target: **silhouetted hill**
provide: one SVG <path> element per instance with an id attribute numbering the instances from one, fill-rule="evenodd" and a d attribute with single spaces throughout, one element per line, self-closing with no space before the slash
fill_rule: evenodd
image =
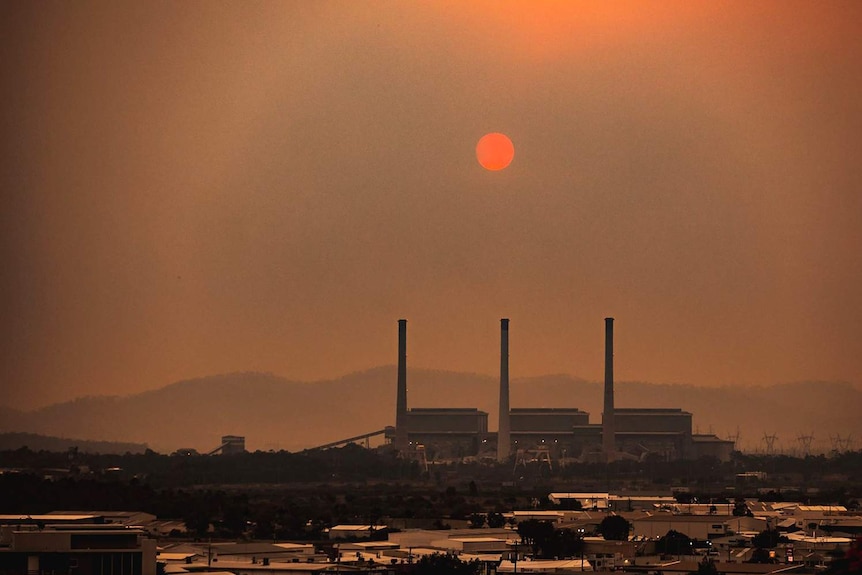
<path id="1" fill-rule="evenodd" d="M 178 382 L 160 389 L 126 397 L 86 397 L 28 412 L 7 410 L 0 423 L 0 431 L 17 431 L 104 441 L 145 443 L 162 452 L 188 446 L 203 451 L 217 447 L 223 434 L 245 435 L 249 450 L 285 449 L 292 451 L 380 429 L 394 423 L 396 368 L 390 365 L 344 376 L 337 379 L 310 383 L 291 381 L 268 373 L 238 373 L 212 376 Z M 819 451 L 830 449 L 830 435 L 862 437 L 861 388 L 848 383 L 826 382 L 791 383 L 761 387 L 729 387 L 711 388 L 631 382 L 616 382 L 617 407 L 679 407 L 694 413 L 694 425 L 702 434 L 711 431 L 723 437 L 740 430 L 740 446 L 747 451 L 763 450 L 763 433 L 778 435 L 778 446 L 788 453 L 798 448 L 797 436 L 813 434 Z M 489 429 L 497 428 L 498 378 L 493 376 L 418 369 L 408 373 L 410 407 L 476 407 L 489 413 Z M 590 413 L 593 424 L 601 421 L 602 385 L 565 375 L 513 379 L 511 386 L 512 407 L 578 407 Z"/>
<path id="2" fill-rule="evenodd" d="M 0 434 L 0 450 L 15 450 L 25 446 L 32 451 L 64 452 L 75 446 L 80 453 L 109 454 L 142 453 L 147 449 L 147 444 L 113 442 L 75 439 L 48 436 L 31 433 L 9 432 Z"/>

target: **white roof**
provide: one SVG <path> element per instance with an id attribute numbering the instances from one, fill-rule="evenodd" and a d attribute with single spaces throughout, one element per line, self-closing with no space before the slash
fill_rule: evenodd
<path id="1" fill-rule="evenodd" d="M 801 504 L 798 502 L 772 502 L 767 505 L 774 510 L 782 510 L 793 509 L 799 506 Z"/>
<path id="2" fill-rule="evenodd" d="M 848 544 L 852 542 L 852 539 L 845 537 L 825 537 L 821 536 L 813 537 L 798 533 L 789 533 L 785 535 L 791 541 L 803 542 L 815 544 Z"/>
<path id="3" fill-rule="evenodd" d="M 245 571 L 256 570 L 260 570 L 268 573 L 282 571 L 322 571 L 333 568 L 333 563 L 290 563 L 272 562 L 268 565 L 264 566 L 260 563 L 256 564 L 251 564 L 250 562 L 236 561 L 228 561 L 219 559 L 217 566 L 226 569 L 241 569 Z"/>
<path id="4" fill-rule="evenodd" d="M 564 572 L 575 571 L 593 571 L 592 567 L 588 561 L 579 559 L 573 559 L 569 560 L 546 560 L 518 561 L 517 566 L 517 572 L 526 573 L 551 573 L 560 571 Z M 497 568 L 497 572 L 508 573 L 515 573 L 515 566 L 513 562 L 504 559 Z"/>
<path id="5" fill-rule="evenodd" d="M 287 543 L 275 543 L 272 545 L 288 550 L 299 550 L 304 549 L 313 548 L 313 544 Z"/>
<path id="6" fill-rule="evenodd" d="M 635 501 L 647 501 L 668 502 L 677 503 L 676 498 L 672 496 L 660 496 L 638 495 L 629 496 L 625 495 L 610 495 L 609 499 L 613 501 L 626 501 L 630 500 Z"/>
<path id="7" fill-rule="evenodd" d="M 491 537 L 456 537 L 447 539 L 450 541 L 467 542 L 505 542 L 508 540 L 506 539 Z"/>
<path id="8" fill-rule="evenodd" d="M 0 516 L 0 521 L 6 522 L 21 521 L 39 521 L 46 522 L 69 521 L 80 521 L 89 519 L 94 520 L 103 516 L 88 514 L 52 514 L 36 515 L 4 514 Z"/>
<path id="9" fill-rule="evenodd" d="M 189 557 L 193 557 L 199 554 L 193 553 L 181 553 L 161 552 L 157 554 L 157 559 L 160 559 L 168 561 L 185 561 Z"/>

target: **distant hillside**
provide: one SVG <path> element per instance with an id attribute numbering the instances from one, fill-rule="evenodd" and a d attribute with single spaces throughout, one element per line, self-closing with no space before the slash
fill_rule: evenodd
<path id="1" fill-rule="evenodd" d="M 73 439 L 47 436 L 32 433 L 9 432 L 0 434 L 0 450 L 16 450 L 25 446 L 32 451 L 64 452 L 76 447 L 81 453 L 110 454 L 143 453 L 147 448 L 147 444 L 131 443 L 124 443 L 101 441 Z"/>
<path id="2" fill-rule="evenodd" d="M 0 422 L 0 431 L 26 432 L 103 441 L 145 443 L 164 453 L 186 446 L 203 451 L 218 447 L 222 434 L 246 435 L 248 449 L 296 450 L 376 430 L 394 423 L 396 367 L 388 366 L 342 376 L 338 379 L 311 383 L 291 381 L 271 374 L 241 373 L 210 376 L 176 383 L 157 390 L 125 397 L 86 397 L 28 412 L 6 410 Z M 737 387 L 705 388 L 686 385 L 667 385 L 633 382 L 616 382 L 617 407 L 679 407 L 694 413 L 694 426 L 703 433 L 711 431 L 723 437 L 740 430 L 740 447 L 751 452 L 763 448 L 763 433 L 778 435 L 778 446 L 788 452 L 799 448 L 798 435 L 815 434 L 815 448 L 829 450 L 831 435 L 851 436 L 862 439 L 862 420 L 859 416 L 862 394 L 859 386 L 837 382 L 797 383 L 747 388 Z M 497 429 L 498 377 L 430 370 L 409 370 L 409 406 L 414 407 L 476 407 L 489 413 L 489 429 Z M 601 421 L 602 385 L 563 374 L 512 380 L 510 404 L 514 407 L 578 407 L 590 413 L 593 424 Z"/>

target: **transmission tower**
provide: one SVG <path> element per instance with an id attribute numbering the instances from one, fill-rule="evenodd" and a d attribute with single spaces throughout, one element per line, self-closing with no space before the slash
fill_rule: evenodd
<path id="1" fill-rule="evenodd" d="M 527 453 L 525 449 L 517 449 L 515 456 L 515 462 L 513 472 L 518 469 L 519 464 L 525 468 L 527 467 Z"/>
<path id="2" fill-rule="evenodd" d="M 549 447 L 545 446 L 541 446 L 536 449 L 536 458 L 540 465 L 547 465 L 548 470 L 553 470 L 552 463 Z"/>
<path id="3" fill-rule="evenodd" d="M 429 469 L 427 458 L 426 449 L 423 444 L 417 444 L 415 454 L 416 459 L 423 471 L 427 473 Z"/>
<path id="4" fill-rule="evenodd" d="M 765 444 L 766 450 L 766 455 L 773 455 L 774 451 L 775 443 L 777 439 L 777 435 L 775 434 L 767 435 L 769 434 L 764 433 L 763 440 Z"/>
<path id="5" fill-rule="evenodd" d="M 834 435 L 830 434 L 830 439 L 832 446 L 833 452 L 841 453 L 852 450 L 853 441 L 850 433 L 846 437 L 842 437 L 839 433 Z"/>
<path id="6" fill-rule="evenodd" d="M 811 450 L 811 445 L 814 439 L 813 431 L 811 434 L 805 435 L 801 435 L 797 436 L 797 441 L 799 442 L 803 458 L 804 457 L 809 457 Z"/>
<path id="7" fill-rule="evenodd" d="M 735 449 L 739 449 L 735 446 L 738 444 L 740 436 L 740 431 L 739 426 L 737 426 L 735 432 L 729 433 L 727 435 L 727 440 L 731 441 L 734 443 Z"/>

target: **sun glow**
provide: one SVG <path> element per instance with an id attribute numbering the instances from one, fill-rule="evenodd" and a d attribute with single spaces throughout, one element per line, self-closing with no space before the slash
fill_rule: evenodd
<path id="1" fill-rule="evenodd" d="M 505 135 L 501 133 L 489 133 L 482 137 L 477 144 L 476 149 L 476 154 L 478 162 L 486 169 L 492 171 L 498 171 L 504 169 L 512 162 L 514 155 L 514 146 L 511 140 Z"/>

